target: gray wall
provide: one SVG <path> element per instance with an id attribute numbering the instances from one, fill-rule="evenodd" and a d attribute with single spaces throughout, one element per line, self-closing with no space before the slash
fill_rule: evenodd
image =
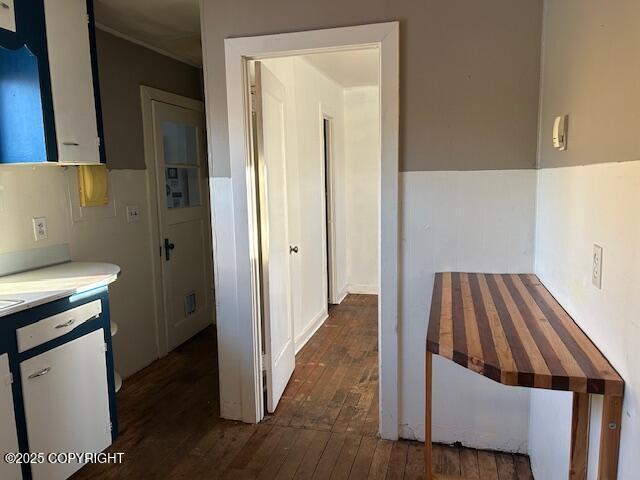
<path id="1" fill-rule="evenodd" d="M 97 52 L 102 104 L 107 165 L 111 169 L 145 169 L 142 119 L 140 93 L 140 85 L 146 85 L 196 99 L 202 99 L 202 74 L 201 70 L 122 39 L 100 30 L 97 30 Z"/>
<path id="2" fill-rule="evenodd" d="M 543 86 L 542 90 L 539 162 L 541 167 L 553 167 L 610 162 L 620 162 L 640 159 L 640 22 L 640 3 L 636 0 L 617 0 L 613 3 L 599 0 L 546 0 L 545 5 L 545 31 L 543 61 Z M 568 148 L 564 153 L 553 149 L 551 140 L 554 117 L 569 113 Z"/>
<path id="3" fill-rule="evenodd" d="M 522 169 L 535 167 L 539 90 L 539 78 L 542 0 L 348 0 L 303 1 L 297 0 L 205 0 L 206 52 L 210 89 L 207 93 L 213 109 L 214 176 L 229 176 L 229 160 L 224 51 L 224 38 L 325 28 L 397 20 L 401 21 L 401 82 L 400 171 L 435 170 Z"/>

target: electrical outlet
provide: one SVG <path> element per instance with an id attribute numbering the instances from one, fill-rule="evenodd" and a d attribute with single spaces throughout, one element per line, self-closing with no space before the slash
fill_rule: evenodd
<path id="1" fill-rule="evenodd" d="M 603 250 L 601 246 L 594 244 L 593 249 L 592 279 L 592 284 L 601 290 L 602 284 L 602 264 Z"/>
<path id="2" fill-rule="evenodd" d="M 139 206 L 135 205 L 130 205 L 132 206 L 126 206 L 126 211 L 127 223 L 137 223 L 140 219 L 140 211 Z"/>
<path id="3" fill-rule="evenodd" d="M 47 222 L 46 217 L 34 217 L 33 220 L 34 237 L 36 242 L 47 239 L 48 237 L 48 233 Z"/>

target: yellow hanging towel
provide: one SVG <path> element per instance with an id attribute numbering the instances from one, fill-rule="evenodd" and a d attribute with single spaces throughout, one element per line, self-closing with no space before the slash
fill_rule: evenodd
<path id="1" fill-rule="evenodd" d="M 99 206 L 108 204 L 108 189 L 107 170 L 105 165 L 82 165 L 78 167 L 78 175 L 80 199 L 80 205 L 83 207 Z"/>

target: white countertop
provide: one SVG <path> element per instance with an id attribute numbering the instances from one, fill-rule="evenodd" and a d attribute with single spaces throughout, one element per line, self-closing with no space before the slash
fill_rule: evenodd
<path id="1" fill-rule="evenodd" d="M 121 268 L 116 265 L 105 263 L 81 262 L 68 262 L 56 265 L 0 277 L 0 318 L 29 308 L 96 288 L 108 285 L 116 280 Z M 2 308 L 6 302 L 19 302 Z"/>

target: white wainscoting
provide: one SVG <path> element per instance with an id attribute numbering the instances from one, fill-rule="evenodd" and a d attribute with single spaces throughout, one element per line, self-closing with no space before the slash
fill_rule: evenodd
<path id="1" fill-rule="evenodd" d="M 399 325 L 400 385 L 399 399 L 400 413 L 400 436 L 424 440 L 424 385 L 426 332 L 435 271 L 533 272 L 533 261 L 536 176 L 535 170 L 509 170 L 504 171 L 430 172 L 406 172 L 400 174 L 401 204 L 400 319 Z M 526 389 L 506 387 L 471 372 L 437 356 L 434 362 L 433 441 L 447 443 L 459 441 L 468 446 L 508 451 L 527 452 L 529 409 L 529 394 Z"/>
<path id="2" fill-rule="evenodd" d="M 636 353 L 640 339 L 640 213 L 640 161 L 538 170 L 538 200 L 536 236 L 536 272 L 545 285 L 610 361 L 627 383 L 623 411 L 618 479 L 637 478 L 640 467 L 640 459 L 637 446 L 640 442 L 640 362 Z M 565 479 L 569 459 L 571 402 L 568 394 L 531 391 L 531 424 L 529 444 L 533 470 L 536 478 L 548 480 Z M 592 404 L 589 479 L 595 479 L 598 456 L 601 400 L 596 395 Z M 602 289 L 597 289 L 591 282 L 593 243 L 603 246 L 602 275 Z"/>

